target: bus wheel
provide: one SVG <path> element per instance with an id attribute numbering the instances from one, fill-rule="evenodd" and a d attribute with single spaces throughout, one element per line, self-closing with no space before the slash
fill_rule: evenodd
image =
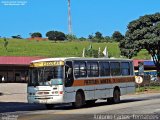
<path id="1" fill-rule="evenodd" d="M 75 101 L 73 104 L 73 105 L 75 108 L 79 108 L 83 106 L 85 102 L 83 94 L 81 92 L 77 92 L 76 96 Z"/>
<path id="2" fill-rule="evenodd" d="M 117 89 L 115 89 L 113 93 L 113 103 L 119 103 L 120 101 L 120 91 Z"/>
<path id="3" fill-rule="evenodd" d="M 53 109 L 54 107 L 54 105 L 52 104 L 45 104 L 46 108 L 49 110 Z"/>

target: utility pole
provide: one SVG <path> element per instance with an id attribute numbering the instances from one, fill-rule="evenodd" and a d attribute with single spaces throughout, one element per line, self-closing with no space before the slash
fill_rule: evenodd
<path id="1" fill-rule="evenodd" d="M 72 28 L 71 15 L 71 7 L 70 0 L 68 0 L 68 30 L 69 34 L 72 34 Z"/>

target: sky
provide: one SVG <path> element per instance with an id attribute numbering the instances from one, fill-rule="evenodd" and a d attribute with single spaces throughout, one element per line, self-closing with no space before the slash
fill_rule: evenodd
<path id="1" fill-rule="evenodd" d="M 160 0 L 71 0 L 71 4 L 72 26 L 72 33 L 78 37 L 87 37 L 92 34 L 98 31 L 102 33 L 104 37 L 105 36 L 111 36 L 114 31 L 119 31 L 124 35 L 127 29 L 128 23 L 139 18 L 141 16 L 148 14 L 152 14 L 160 12 Z M 38 32 L 42 33 L 44 38 L 47 31 L 54 30 L 61 31 L 68 35 L 68 21 L 67 0 L 0 0 L 0 37 L 10 37 L 14 35 L 20 35 L 25 38 L 30 37 L 29 33 Z"/>

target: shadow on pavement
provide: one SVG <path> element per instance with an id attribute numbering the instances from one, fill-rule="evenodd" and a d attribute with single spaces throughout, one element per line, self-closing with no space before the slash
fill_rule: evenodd
<path id="1" fill-rule="evenodd" d="M 31 104 L 20 102 L 0 102 L 0 113 L 11 112 L 16 112 L 20 111 L 18 112 L 23 111 L 32 111 L 41 110 L 45 109 L 45 106 L 40 104 Z"/>
<path id="2" fill-rule="evenodd" d="M 107 103 L 107 100 L 103 100 L 103 102 L 97 102 L 94 104 L 90 104 L 92 105 L 87 104 L 82 108 L 78 108 L 80 109 L 87 108 L 98 107 L 107 105 L 110 106 L 108 105 L 112 105 L 114 104 Z M 52 109 L 55 110 L 53 109 L 57 110 L 65 110 L 76 109 L 74 108 L 70 105 L 60 105 L 58 106 L 59 105 L 55 106 L 56 107 Z M 124 99 L 126 100 L 121 100 L 119 104 L 126 103 L 134 102 L 146 100 L 147 99 Z"/>
<path id="3" fill-rule="evenodd" d="M 31 104 L 19 102 L 0 102 L 0 113 L 11 112 L 17 112 L 26 111 L 30 112 L 31 111 L 46 110 L 46 109 L 45 105 L 41 104 Z M 71 104 L 63 104 L 61 105 L 55 105 L 55 107 L 51 110 L 67 110 L 76 109 L 74 108 L 73 108 Z M 108 105 L 112 105 L 114 104 L 110 104 L 103 100 L 103 102 L 98 102 L 94 104 L 90 105 L 87 104 L 82 108 L 79 109 L 87 108 L 98 107 Z M 135 102 L 137 101 L 141 101 L 144 99 L 127 99 L 129 100 L 124 99 L 126 100 L 121 100 L 120 104 L 125 103 Z"/>

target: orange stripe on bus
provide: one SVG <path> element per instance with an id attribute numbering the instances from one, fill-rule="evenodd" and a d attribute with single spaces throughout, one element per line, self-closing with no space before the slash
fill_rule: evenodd
<path id="1" fill-rule="evenodd" d="M 107 84 L 122 83 L 131 82 L 135 82 L 135 77 L 124 77 L 120 78 L 101 78 L 89 79 L 85 80 L 83 79 L 79 80 L 78 78 L 78 80 L 74 80 L 73 86 L 85 86 L 92 85 L 103 84 Z"/>

